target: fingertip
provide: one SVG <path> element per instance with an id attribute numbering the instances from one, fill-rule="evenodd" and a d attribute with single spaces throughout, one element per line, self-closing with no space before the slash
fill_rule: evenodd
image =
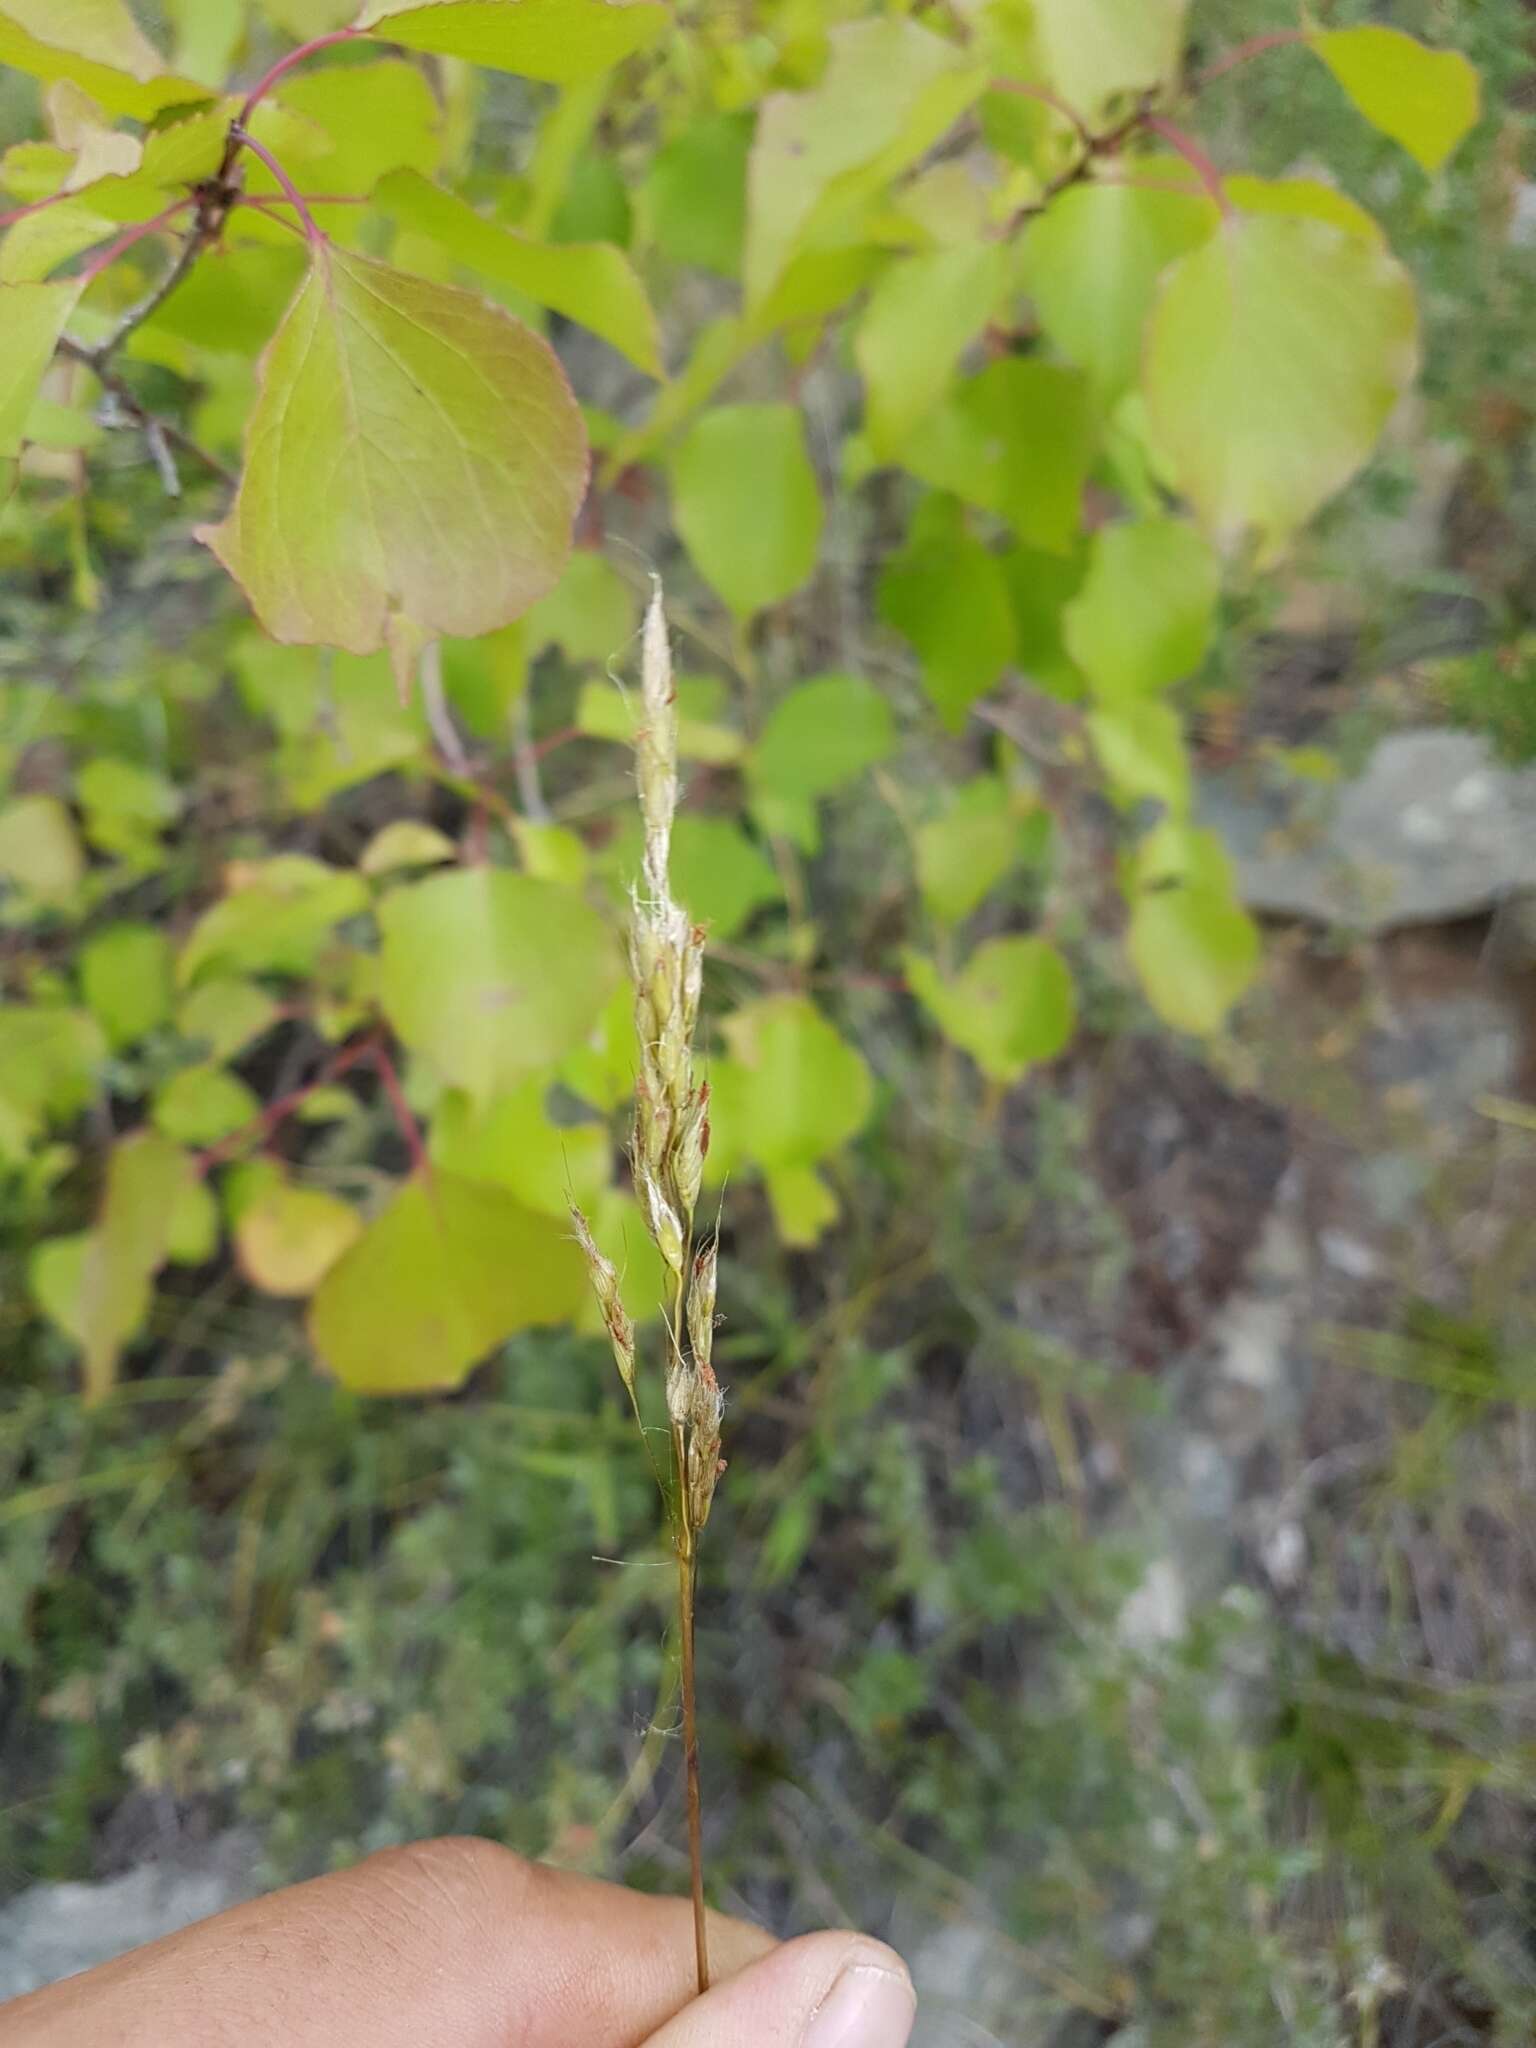
<path id="1" fill-rule="evenodd" d="M 755 2048 L 906 2048 L 915 2020 L 916 2000 L 905 1964 L 893 1950 L 860 1934 L 816 1933 L 781 1945 L 696 2001 L 653 2038 L 650 2048 Z"/>

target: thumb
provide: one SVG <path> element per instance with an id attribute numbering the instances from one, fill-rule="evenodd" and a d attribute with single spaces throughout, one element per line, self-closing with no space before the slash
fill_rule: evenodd
<path id="1" fill-rule="evenodd" d="M 895 1952 L 864 1937 L 824 1932 L 786 1943 L 690 2004 L 649 2041 L 646 2048 L 906 2048 L 915 2020 L 916 2000 L 906 1968 Z"/>

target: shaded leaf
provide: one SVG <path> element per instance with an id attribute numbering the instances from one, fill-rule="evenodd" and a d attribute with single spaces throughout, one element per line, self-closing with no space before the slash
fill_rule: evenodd
<path id="1" fill-rule="evenodd" d="M 741 266 L 746 220 L 746 180 L 752 121 L 736 113 L 710 113 L 697 118 L 658 150 L 650 165 L 643 190 L 651 234 L 658 249 L 672 261 L 706 269 L 728 278 L 738 275 Z"/>
<path id="2" fill-rule="evenodd" d="M 311 971 L 337 923 L 366 909 L 370 898 L 364 882 L 355 874 L 300 855 L 280 855 L 265 861 L 234 864 L 227 874 L 229 893 L 202 915 L 181 949 L 177 979 L 185 986 L 214 966 L 222 972 L 266 972 L 302 976 Z"/>
<path id="3" fill-rule="evenodd" d="M 17 1159 L 51 1120 L 70 1117 L 85 1107 L 92 1097 L 106 1045 L 96 1020 L 83 1011 L 16 1004 L 0 1004 L 0 1157 Z"/>
<path id="4" fill-rule="evenodd" d="M 363 8 L 356 25 L 401 45 L 557 83 L 586 78 L 607 69 L 655 39 L 667 25 L 668 11 L 655 0 L 426 0 L 373 0 Z"/>
<path id="5" fill-rule="evenodd" d="M 565 1220 L 573 1200 L 585 1209 L 609 1188 L 612 1178 L 612 1147 L 606 1127 L 598 1122 L 557 1125 L 549 1114 L 547 1075 L 539 1075 L 480 1105 L 463 1092 L 451 1091 L 440 1102 L 433 1122 L 432 1157 L 438 1166 L 461 1179 L 505 1188 L 529 1209 Z"/>
<path id="6" fill-rule="evenodd" d="M 373 836 L 359 860 L 360 872 L 371 877 L 397 872 L 403 868 L 439 865 L 456 861 L 457 849 L 453 841 L 438 829 L 420 820 L 396 819 L 383 827 Z"/>
<path id="7" fill-rule="evenodd" d="M 222 1067 L 211 1063 L 180 1070 L 156 1091 L 151 1116 L 157 1128 L 168 1137 L 190 1146 L 210 1145 L 244 1128 L 259 1116 L 261 1104 L 253 1092 L 242 1080 Z"/>
<path id="8" fill-rule="evenodd" d="M 1159 702 L 1130 701 L 1092 712 L 1087 719 L 1088 734 L 1107 778 L 1118 798 L 1131 804 L 1147 798 L 1160 803 L 1175 817 L 1182 817 L 1190 807 L 1191 770 L 1180 717 L 1170 706 Z"/>
<path id="9" fill-rule="evenodd" d="M 798 684 L 776 704 L 750 757 L 747 768 L 754 810 L 768 831 L 785 833 L 808 851 L 814 851 L 818 839 L 814 802 L 842 788 L 891 755 L 896 747 L 896 727 L 890 704 L 872 684 L 851 675 L 825 675 Z"/>
<path id="10" fill-rule="evenodd" d="M 950 730 L 962 730 L 970 704 L 993 688 L 1013 658 L 1015 647 L 1014 617 L 1005 576 L 997 558 L 968 531 L 953 501 L 938 499 L 921 506 L 906 548 L 891 560 L 881 577 L 878 592 L 878 613 L 909 640 L 920 657 L 923 686 Z"/>
<path id="11" fill-rule="evenodd" d="M 68 908 L 78 896 L 86 871 L 85 857 L 68 810 L 55 796 L 34 794 L 19 797 L 0 809 L 0 874 L 36 904 L 56 909 Z"/>
<path id="12" fill-rule="evenodd" d="M 408 1046 L 426 1056 L 446 1082 L 483 1101 L 555 1061 L 590 1032 L 621 973 L 617 949 L 609 930 L 574 890 L 519 874 L 483 868 L 439 875 L 388 894 L 378 906 L 381 933 L 380 998 L 392 1026 Z"/>
<path id="13" fill-rule="evenodd" d="M 914 427 L 900 453 L 903 466 L 928 483 L 1007 520 L 1024 543 L 1047 552 L 1066 553 L 1080 529 L 1082 492 L 1094 450 L 1096 429 L 1087 380 L 1079 371 L 1010 356 L 959 382 L 948 399 Z"/>
<path id="14" fill-rule="evenodd" d="M 588 1294 L 584 1263 L 565 1222 L 527 1210 L 506 1192 L 439 1173 L 407 1183 L 321 1282 L 308 1315 L 309 1334 L 323 1361 L 345 1386 L 366 1393 L 412 1393 L 457 1386 L 480 1359 L 519 1329 L 573 1319 Z"/>
<path id="15" fill-rule="evenodd" d="M 1017 1081 L 1034 1065 L 1053 1058 L 1069 1044 L 1076 1022 L 1075 990 L 1070 972 L 1057 950 L 1044 939 L 1020 936 L 995 939 L 976 949 L 958 975 L 946 980 L 932 961 L 910 951 L 903 955 L 908 984 L 948 1038 L 970 1054 L 990 1079 L 1007 1085 Z"/>
<path id="16" fill-rule="evenodd" d="M 980 776 L 954 789 L 943 814 L 921 825 L 913 837 L 918 882 L 928 911 L 939 921 L 954 925 L 970 915 L 1019 860 L 1021 820 L 1010 792 L 998 776 Z"/>
<path id="17" fill-rule="evenodd" d="M 362 655 L 382 649 L 396 620 L 424 632 L 471 638 L 506 624 L 554 585 L 569 551 L 571 525 L 587 481 L 581 418 L 561 369 L 545 343 L 507 315 L 467 293 L 415 279 L 354 253 L 322 247 L 265 359 L 239 493 L 225 523 L 199 533 L 244 587 L 262 623 L 276 640 L 328 643 Z"/>
<path id="18" fill-rule="evenodd" d="M 961 355 L 992 318 L 1007 279 L 1007 253 L 1002 243 L 993 241 L 942 248 L 916 255 L 887 267 L 875 285 L 855 331 L 854 350 L 866 387 L 866 434 L 878 459 L 899 459 L 903 437 L 942 397 Z"/>

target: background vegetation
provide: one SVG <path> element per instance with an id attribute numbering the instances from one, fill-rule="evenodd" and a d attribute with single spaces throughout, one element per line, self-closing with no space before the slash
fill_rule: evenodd
<path id="1" fill-rule="evenodd" d="M 1222 790 L 1323 802 L 1394 732 L 1455 725 L 1531 760 L 1531 16 L 1517 0 L 1317 5 L 1316 28 L 1392 27 L 1471 63 L 1482 95 L 1443 136 L 1465 72 L 1355 106 L 1283 3 L 1213 0 L 1104 14 L 1091 47 L 1073 8 L 758 0 L 659 16 L 643 47 L 563 79 L 380 42 L 332 47 L 286 75 L 251 121 L 340 253 L 503 302 L 550 336 L 582 405 L 595 462 L 571 560 L 517 625 L 362 650 L 328 613 L 277 645 L 194 532 L 225 517 L 266 347 L 311 262 L 262 161 L 180 284 L 93 370 L 66 352 L 11 414 L 18 475 L 0 521 L 0 1315 L 0 1881 L 106 1875 L 242 1825 L 266 1882 L 449 1827 L 650 1886 L 684 1883 L 666 1559 L 563 1213 L 578 1192 L 647 1314 L 659 1291 L 617 1143 L 633 1067 L 615 937 L 638 850 L 626 695 L 650 571 L 668 583 L 688 761 L 679 888 L 712 934 L 706 1013 L 724 1226 L 716 1364 L 732 1395 L 699 1622 L 711 1875 L 719 1901 L 782 1928 L 851 1919 L 913 1955 L 933 2043 L 1515 2043 L 1533 2024 L 1532 1146 L 1529 942 L 1510 908 L 1383 935 L 1368 916 L 1254 921 L 1207 807 Z M 166 68 L 38 61 L 28 0 L 0 0 L 3 287 L 57 287 L 218 162 L 236 103 L 195 104 L 353 14 L 302 0 L 134 5 Z M 89 352 L 164 279 L 177 232 L 135 240 L 61 317 Z M 274 484 L 298 554 L 351 564 L 347 505 L 312 475 Z M 1249 326 L 1215 339 L 1183 265 L 1255 250 Z M 290 602 L 242 562 L 259 614 Z"/>

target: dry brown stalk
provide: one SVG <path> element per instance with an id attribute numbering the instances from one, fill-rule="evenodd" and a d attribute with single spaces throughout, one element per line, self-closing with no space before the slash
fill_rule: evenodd
<path id="1" fill-rule="evenodd" d="M 670 1483 L 661 1482 L 677 1566 L 680 1665 L 691 1882 L 699 1991 L 709 1984 L 696 1700 L 695 1615 L 699 1543 L 720 1473 L 722 1397 L 712 1366 L 717 1277 L 716 1239 L 696 1245 L 695 1218 L 709 1142 L 709 1088 L 696 1074 L 694 1043 L 702 984 L 704 935 L 671 896 L 670 847 L 678 796 L 677 711 L 662 593 L 658 582 L 645 619 L 642 648 L 642 722 L 637 741 L 637 778 L 644 833 L 641 881 L 632 901 L 630 964 L 635 989 L 638 1060 L 631 1159 L 641 1210 L 671 1280 L 671 1300 L 661 1306 L 668 1334 L 664 1382 L 671 1448 Z M 618 1271 L 596 1245 L 584 1216 L 573 1207 L 573 1218 L 625 1390 L 649 1453 L 637 1380 L 636 1331 L 622 1303 Z"/>

